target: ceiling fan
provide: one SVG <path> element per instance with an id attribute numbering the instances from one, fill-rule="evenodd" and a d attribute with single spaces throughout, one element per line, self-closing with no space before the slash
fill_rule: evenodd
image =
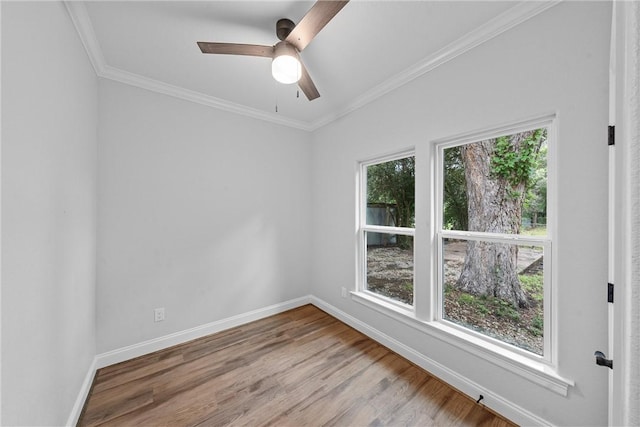
<path id="1" fill-rule="evenodd" d="M 287 84 L 298 83 L 299 87 L 310 101 L 321 96 L 300 58 L 299 54 L 337 13 L 346 5 L 349 1 L 325 0 L 318 0 L 296 26 L 290 19 L 281 19 L 276 22 L 276 35 L 280 41 L 273 46 L 246 44 L 210 42 L 196 42 L 203 54 L 223 54 L 252 56 L 272 58 L 272 74 L 277 81 Z"/>

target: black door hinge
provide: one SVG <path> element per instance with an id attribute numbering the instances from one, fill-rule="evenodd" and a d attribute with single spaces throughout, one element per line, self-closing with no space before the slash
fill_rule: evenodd
<path id="1" fill-rule="evenodd" d="M 607 300 L 608 303 L 613 303 L 614 301 L 614 284 L 612 283 L 608 283 Z"/>
<path id="2" fill-rule="evenodd" d="M 610 126 L 612 125 L 608 126 L 608 145 L 610 146 L 615 145 L 615 126 Z"/>

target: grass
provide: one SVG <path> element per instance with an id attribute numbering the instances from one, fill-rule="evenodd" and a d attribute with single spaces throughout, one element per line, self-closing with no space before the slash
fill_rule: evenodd
<path id="1" fill-rule="evenodd" d="M 543 300 L 543 290 L 544 286 L 542 274 L 538 274 L 534 275 L 519 275 L 519 279 L 522 287 L 535 302 L 541 303 Z"/>
<path id="2" fill-rule="evenodd" d="M 509 302 L 490 296 L 477 296 L 458 290 L 451 284 L 445 285 L 445 300 L 450 302 L 447 309 L 447 319 L 485 334 L 531 351 L 537 354 L 542 354 L 542 338 L 544 334 L 544 309 L 543 298 L 544 292 L 543 273 L 529 275 L 518 275 L 521 285 L 531 303 L 530 307 L 522 308 L 515 307 Z"/>
<path id="3" fill-rule="evenodd" d="M 484 317 L 486 315 L 492 313 L 496 316 L 506 318 L 515 321 L 520 320 L 520 315 L 517 309 L 508 302 L 495 297 L 485 296 L 476 296 L 466 293 L 460 293 L 458 296 L 458 301 L 460 305 L 473 307 L 475 311 Z"/>
<path id="4" fill-rule="evenodd" d="M 457 294 L 457 300 L 459 304 L 472 307 L 477 310 L 480 314 L 484 315 L 492 313 L 499 317 L 507 318 L 515 321 L 519 320 L 520 316 L 518 309 L 512 306 L 509 302 L 490 296 L 477 296 L 463 292 Z M 535 301 L 541 309 L 544 296 L 544 281 L 542 273 L 533 275 L 519 275 L 519 279 L 522 287 L 529 297 Z M 445 285 L 445 297 L 454 290 L 453 286 Z M 537 323 L 542 324 L 542 320 L 536 321 L 535 318 L 532 326 L 537 327 Z"/>
<path id="5" fill-rule="evenodd" d="M 544 236 L 547 234 L 547 230 L 546 226 L 537 226 L 539 227 L 531 228 L 526 228 L 522 230 L 521 229 L 521 234 L 529 236 Z"/>
<path id="6" fill-rule="evenodd" d="M 544 286 L 542 273 L 533 273 L 534 269 L 528 274 L 519 274 L 519 281 L 530 303 L 529 307 L 515 307 L 510 303 L 491 296 L 478 296 L 456 289 L 455 280 L 450 278 L 444 285 L 443 318 L 473 330 L 532 352 L 541 355 L 543 350 L 544 318 Z M 367 285 L 369 290 L 410 305 L 413 303 L 413 282 L 404 276 L 399 274 L 394 279 L 367 277 Z M 528 232 L 544 235 L 544 228 L 537 228 Z M 460 263 L 456 268 L 462 268 Z"/>
<path id="7" fill-rule="evenodd" d="M 543 319 L 541 315 L 536 315 L 532 320 L 531 324 L 528 329 L 528 330 L 532 335 L 537 336 L 542 336 L 543 334 Z"/>

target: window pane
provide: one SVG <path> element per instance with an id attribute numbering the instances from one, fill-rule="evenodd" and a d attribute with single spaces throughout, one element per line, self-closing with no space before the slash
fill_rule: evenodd
<path id="1" fill-rule="evenodd" d="M 443 229 L 454 230 L 516 234 L 546 235 L 547 197 L 547 128 L 536 129 L 528 131 L 444 149 L 443 210 Z"/>
<path id="2" fill-rule="evenodd" d="M 504 243 L 497 243 L 469 240 L 443 239 L 444 256 L 443 277 L 444 300 L 443 305 L 443 318 L 459 325 L 510 344 L 543 356 L 544 302 L 543 248 L 539 246 L 532 246 Z"/>
<path id="3" fill-rule="evenodd" d="M 365 233 L 367 251 L 366 274 L 366 289 L 370 291 L 406 304 L 413 305 L 413 286 L 414 282 L 413 267 L 413 236 L 371 232 Z"/>
<path id="4" fill-rule="evenodd" d="M 367 203 L 366 224 L 373 225 L 393 226 L 413 228 L 415 215 L 415 156 L 403 158 L 373 165 L 367 166 Z"/>

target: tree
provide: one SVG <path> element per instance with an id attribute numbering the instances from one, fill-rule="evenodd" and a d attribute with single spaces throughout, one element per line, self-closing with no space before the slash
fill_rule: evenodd
<path id="1" fill-rule="evenodd" d="M 523 208 L 523 217 L 529 218 L 531 222 L 531 227 L 537 227 L 540 225 L 546 225 L 547 195 L 547 146 L 543 144 L 540 149 L 537 159 L 537 166 L 535 171 L 532 175 L 529 185 L 529 189 L 525 198 Z"/>
<path id="2" fill-rule="evenodd" d="M 415 217 L 415 156 L 403 158 L 369 166 L 367 170 L 367 200 L 368 204 L 381 203 L 394 206 L 390 212 L 394 225 L 398 227 L 414 227 Z M 404 248 L 411 246 L 409 236 L 397 236 L 399 245 Z"/>
<path id="3" fill-rule="evenodd" d="M 465 171 L 459 146 L 444 149 L 444 160 L 443 211 L 444 219 L 443 224 L 445 229 L 468 230 L 468 209 L 466 187 Z"/>
<path id="4" fill-rule="evenodd" d="M 536 168 L 538 155 L 542 142 L 546 137 L 546 130 L 539 129 L 460 146 L 460 152 L 464 166 L 468 207 L 468 230 L 480 232 L 519 234 L 521 226 L 523 203 L 532 179 L 532 175 Z M 493 296 L 512 303 L 516 307 L 528 307 L 527 298 L 520 285 L 517 272 L 518 245 L 468 240 L 466 258 L 457 284 L 458 288 L 470 294 Z"/>

